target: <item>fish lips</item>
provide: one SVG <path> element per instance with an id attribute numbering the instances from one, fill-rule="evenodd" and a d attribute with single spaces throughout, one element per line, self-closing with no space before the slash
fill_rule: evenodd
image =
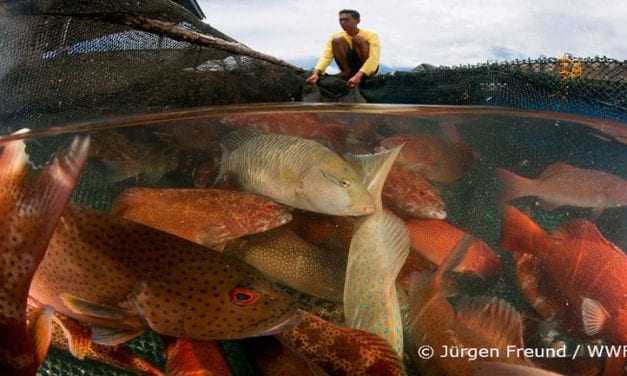
<path id="1" fill-rule="evenodd" d="M 302 314 L 298 309 L 297 311 L 286 314 L 278 323 L 263 331 L 258 336 L 268 336 L 277 334 L 290 329 L 300 324 L 302 320 Z"/>

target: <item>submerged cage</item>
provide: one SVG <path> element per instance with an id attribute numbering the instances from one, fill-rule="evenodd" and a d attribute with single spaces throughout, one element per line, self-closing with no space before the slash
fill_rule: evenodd
<path id="1" fill-rule="evenodd" d="M 602 171 L 627 180 L 627 63 L 603 57 L 544 59 L 454 67 L 420 67 L 416 71 L 377 76 L 365 82 L 360 92 L 370 104 L 346 105 L 288 103 L 302 100 L 304 71 L 242 44 L 203 22 L 203 14 L 196 1 L 143 0 L 130 2 L 33 0 L 0 2 L 0 134 L 2 142 L 25 137 L 32 164 L 41 165 L 76 133 L 91 133 L 93 140 L 91 158 L 72 197 L 73 203 L 109 213 L 120 193 L 132 187 L 210 187 L 219 173 L 220 138 L 234 126 L 311 138 L 340 153 L 372 153 L 386 139 L 402 133 L 423 136 L 447 149 L 441 155 L 462 166 L 464 173 L 449 181 L 430 181 L 446 206 L 447 221 L 480 239 L 500 257 L 502 272 L 492 279 L 479 280 L 462 276 L 458 283 L 465 294 L 499 296 L 521 311 L 533 310 L 526 294 L 517 286 L 516 261 L 501 243 L 497 169 L 508 169 L 524 177 L 536 177 L 554 162 L 564 162 L 584 169 Z M 606 238 L 622 250 L 627 249 L 627 213 L 622 203 L 600 213 L 577 207 L 550 208 L 529 197 L 517 201 L 544 229 L 551 230 L 573 218 L 584 218 L 595 223 Z M 79 361 L 63 350 L 53 349 L 39 371 L 41 375 L 127 374 L 121 370 L 92 361 Z M 234 375 L 262 374 L 250 351 L 254 342 L 221 341 Z M 286 288 L 302 308 L 334 322 L 343 323 L 342 305 Z M 161 368 L 165 365 L 164 344 L 159 335 L 149 332 L 124 346 Z M 601 359 L 585 359 L 562 364 L 553 359 L 541 365 L 564 373 L 601 371 L 608 365 Z M 408 374 L 415 374 L 412 350 L 406 348 L 405 364 Z M 33 130 L 29 136 L 9 136 L 21 127 Z M 563 342 L 578 343 L 581 339 L 566 331 Z M 542 336 L 536 332 L 525 339 L 540 346 Z M 460 140 L 473 149 L 450 149 Z M 453 139 L 444 140 L 452 126 L 458 130 Z"/>

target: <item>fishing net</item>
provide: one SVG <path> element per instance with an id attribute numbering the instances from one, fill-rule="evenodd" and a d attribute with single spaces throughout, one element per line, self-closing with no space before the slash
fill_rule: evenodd
<path id="1" fill-rule="evenodd" d="M 172 129 L 166 120 L 150 120 L 159 113 L 177 111 L 180 116 L 199 107 L 225 104 L 299 101 L 303 96 L 304 71 L 247 47 L 201 21 L 202 14 L 193 1 L 146 0 L 124 1 L 45 0 L 12 1 L 0 1 L 0 136 L 21 128 L 44 129 L 64 125 L 106 121 L 124 115 L 142 115 L 141 124 L 160 123 L 159 127 L 143 132 L 129 129 L 123 134 L 134 143 L 165 149 L 171 145 Z M 499 106 L 577 114 L 627 123 L 627 63 L 606 58 L 544 58 L 533 60 L 455 67 L 420 66 L 416 71 L 375 76 L 365 81 L 360 91 L 368 102 L 380 103 Z M 529 164 L 529 173 L 537 173 L 540 163 L 578 154 L 583 164 L 590 160 L 590 154 L 579 154 L 583 137 L 591 142 L 585 150 L 596 150 L 601 160 L 602 154 L 621 155 L 624 145 L 589 137 L 589 129 L 575 128 L 567 132 L 557 130 L 534 150 L 535 133 L 548 128 L 545 124 L 518 129 L 515 137 L 502 128 L 503 118 L 483 117 L 480 122 L 491 138 L 476 138 L 484 147 L 480 152 L 489 160 L 502 162 L 502 155 L 533 155 L 537 164 Z M 443 193 L 451 209 L 450 222 L 460 224 L 492 245 L 498 242 L 496 210 L 486 211 L 486 203 L 494 203 L 494 164 L 484 164 L 470 171 L 471 185 L 459 183 Z M 107 167 L 101 163 L 90 161 L 73 196 L 73 202 L 105 211 L 110 210 L 113 199 L 126 188 L 133 186 L 192 186 L 191 170 L 165 170 L 155 181 L 129 180 L 112 185 Z M 41 375 L 124 375 L 128 373 L 94 362 L 77 360 L 61 350 L 53 350 L 40 370 Z M 163 344 L 157 335 L 150 333 L 130 342 L 129 348 L 159 366 L 164 365 Z M 69 141 L 69 135 L 29 143 L 28 150 L 34 164 L 44 163 L 52 152 Z M 236 375 L 255 374 L 237 342 L 225 341 L 223 345 Z M 375 119 L 383 135 L 386 127 L 409 124 L 434 133 L 437 121 L 426 118 L 407 121 L 397 115 Z M 179 165 L 197 166 L 204 154 L 192 151 L 174 156 Z M 196 122 L 177 122 L 181 129 L 196 126 L 207 129 L 213 121 Z M 368 120 L 368 115 L 344 115 L 349 125 Z M 565 146 L 559 150 L 541 147 L 559 142 Z M 474 135 L 460 128 L 464 138 L 471 141 Z M 607 165 L 608 169 L 623 174 L 616 165 Z M 154 164 L 168 166 L 168 161 L 158 160 Z M 549 216 L 544 224 L 559 220 Z M 519 145 L 513 141 L 522 139 L 527 141 Z"/>

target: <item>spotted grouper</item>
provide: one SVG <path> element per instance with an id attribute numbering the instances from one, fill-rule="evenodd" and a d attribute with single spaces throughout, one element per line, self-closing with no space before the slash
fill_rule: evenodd
<path id="1" fill-rule="evenodd" d="M 0 375 L 35 375 L 38 366 L 45 358 L 50 343 L 51 329 L 51 311 L 46 309 L 36 310 L 31 317 L 27 326 L 27 304 L 29 289 L 33 277 L 45 254 L 49 240 L 77 182 L 82 167 L 87 157 L 89 142 L 89 138 L 76 138 L 72 144 L 39 173 L 35 176 L 28 176 L 28 158 L 23 141 L 13 141 L 5 144 L 0 154 L 0 370 Z M 17 132 L 26 133 L 27 129 Z"/>
<path id="2" fill-rule="evenodd" d="M 297 319 L 296 310 L 287 295 L 274 289 L 261 273 L 244 263 L 175 236 L 120 218 L 77 207 L 69 207 L 65 212 L 51 240 L 48 252 L 36 274 L 30 293 L 35 300 L 60 312 L 92 326 L 92 341 L 101 344 L 120 344 L 150 328 L 160 334 L 197 340 L 234 339 L 274 333 Z"/>

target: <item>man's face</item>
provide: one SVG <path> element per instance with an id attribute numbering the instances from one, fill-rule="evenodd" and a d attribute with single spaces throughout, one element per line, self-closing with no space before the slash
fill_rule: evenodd
<path id="1" fill-rule="evenodd" d="M 343 13 L 339 14 L 339 21 L 342 28 L 342 29 L 346 31 L 353 30 L 358 26 L 359 20 L 356 19 L 351 15 L 347 13 Z"/>

